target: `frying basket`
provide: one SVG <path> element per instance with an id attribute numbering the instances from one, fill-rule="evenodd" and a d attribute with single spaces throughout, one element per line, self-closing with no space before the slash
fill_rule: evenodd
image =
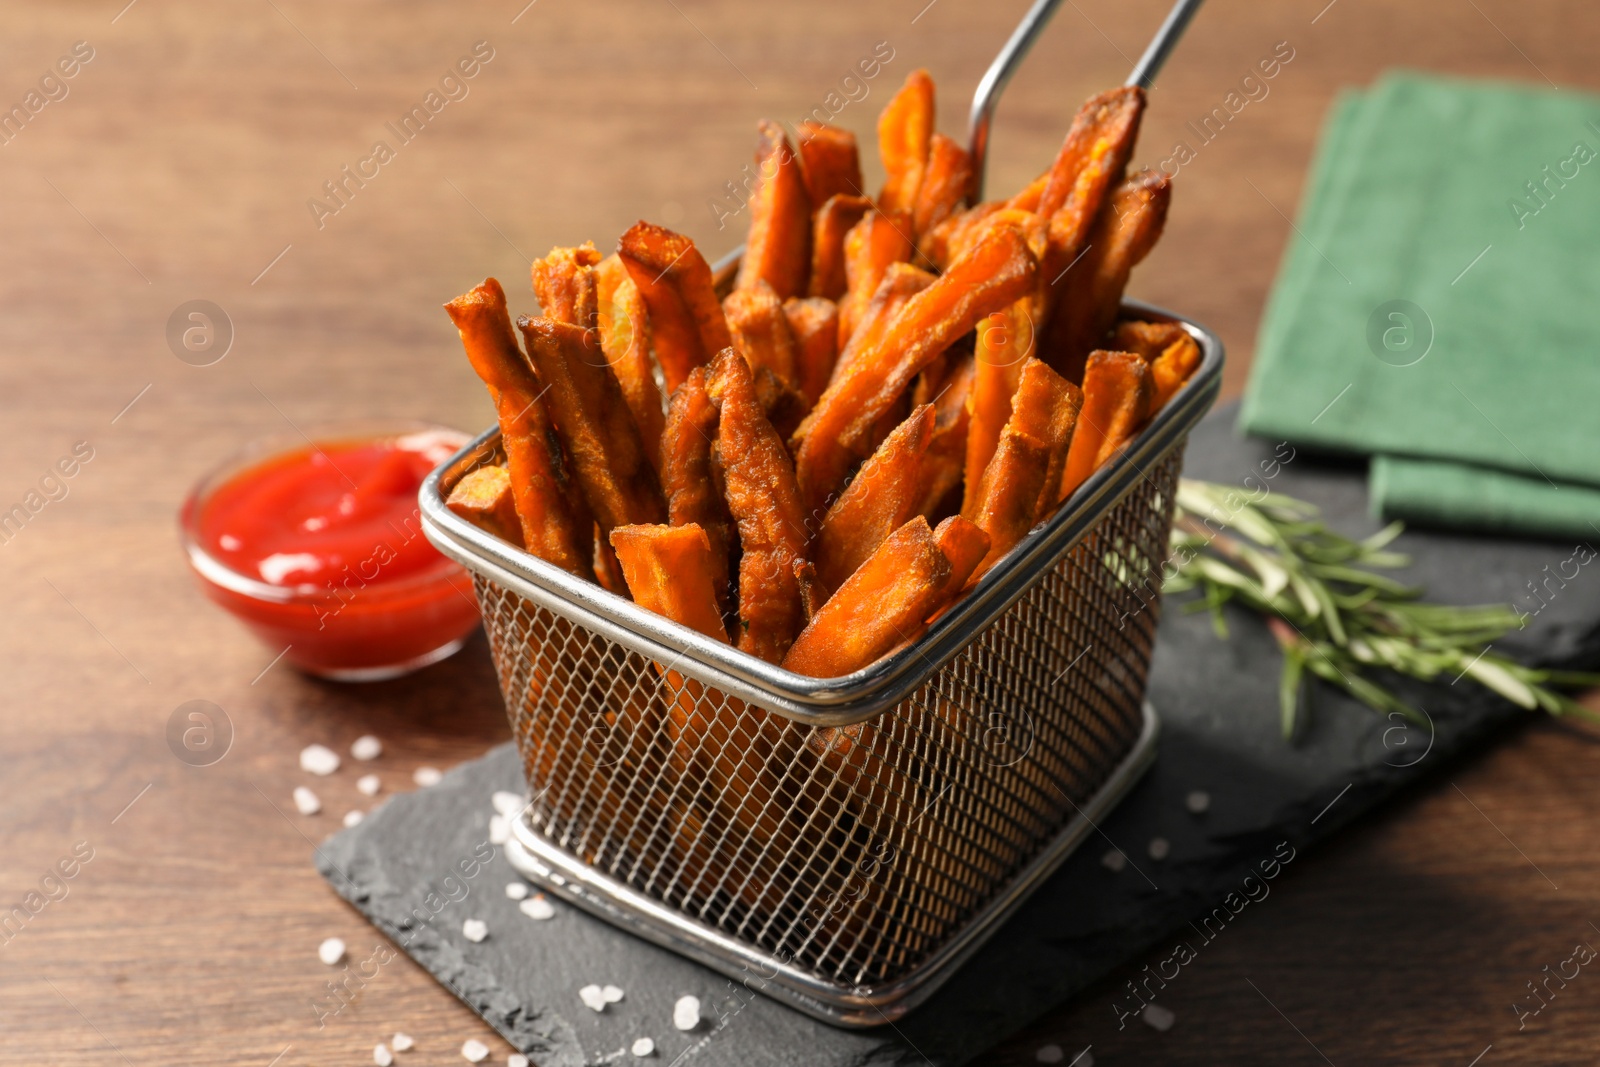
<path id="1" fill-rule="evenodd" d="M 488 430 L 432 474 L 419 492 L 425 532 L 438 547 L 472 571 L 497 673 L 531 791 L 507 852 L 513 864 L 557 896 L 825 1021 L 855 1028 L 891 1022 L 926 998 L 1078 844 L 1153 759 L 1156 719 L 1144 698 L 1184 443 L 1221 388 L 1222 344 L 1206 329 L 1149 305 L 1126 301 L 1125 317 L 1180 323 L 1200 345 L 1203 360 L 1193 377 L 1118 458 L 1102 468 L 917 641 L 844 679 L 814 679 L 788 672 L 659 617 L 486 534 L 447 510 L 443 500 L 465 472 L 497 458 L 498 430 Z"/>

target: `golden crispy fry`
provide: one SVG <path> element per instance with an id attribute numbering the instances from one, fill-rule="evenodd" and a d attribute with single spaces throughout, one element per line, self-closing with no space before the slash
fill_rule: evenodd
<path id="1" fill-rule="evenodd" d="M 1177 323 L 1126 321 L 1117 324 L 1111 345 L 1115 350 L 1133 352 L 1150 364 L 1151 380 L 1150 406 L 1147 418 L 1159 411 L 1186 382 L 1200 364 L 1202 356 L 1198 345 L 1183 327 Z"/>
<path id="2" fill-rule="evenodd" d="M 837 590 L 888 536 L 915 516 L 920 502 L 923 458 L 934 431 L 935 411 L 931 405 L 921 405 L 888 436 L 830 508 L 816 536 L 813 555 L 818 578 L 824 590 Z"/>
<path id="3" fill-rule="evenodd" d="M 705 532 L 695 524 L 677 526 L 649 525 L 617 526 L 609 536 L 634 601 L 649 610 L 722 642 L 728 641 L 717 598 L 716 558 Z"/>
<path id="4" fill-rule="evenodd" d="M 978 525 L 958 515 L 946 519 L 935 529 L 935 537 L 951 566 L 951 571 L 947 581 L 947 595 L 953 598 L 968 582 L 988 553 L 991 538 Z"/>
<path id="5" fill-rule="evenodd" d="M 767 119 L 760 122 L 756 159 L 759 183 L 748 203 L 752 219 L 735 289 L 750 289 L 763 280 L 783 299 L 806 294 L 810 271 L 811 205 L 798 159 L 780 125 Z"/>
<path id="6" fill-rule="evenodd" d="M 936 276 L 909 263 L 891 263 L 877 289 L 861 310 L 856 326 L 841 350 L 829 380 L 829 384 L 846 374 L 849 363 L 856 355 L 877 345 L 895 316 L 910 297 L 922 292 L 936 280 Z"/>
<path id="7" fill-rule="evenodd" d="M 731 344 L 731 337 L 712 283 L 710 268 L 689 237 L 640 221 L 620 238 L 618 253 L 645 302 L 654 349 L 663 371 L 669 396 L 683 382 L 690 370 L 709 361 L 712 356 Z"/>
<path id="8" fill-rule="evenodd" d="M 1037 359 L 1029 359 L 1024 366 L 1013 401 L 1013 411 L 1009 424 L 1030 437 L 1045 444 L 1048 454 L 1044 486 L 1034 506 L 1034 522 L 1043 521 L 1053 510 L 1060 497 L 1055 495 L 1055 488 L 1061 481 L 1084 401 L 1083 392 Z"/>
<path id="9" fill-rule="evenodd" d="M 1131 269 L 1149 253 L 1161 234 L 1171 196 L 1171 177 L 1158 172 L 1144 172 L 1119 185 L 1101 211 L 1090 236 L 1087 250 L 1055 286 L 1055 306 L 1042 350 L 1052 366 L 1070 380 L 1081 381 L 1085 356 L 1100 343 L 1115 321 Z"/>
<path id="10" fill-rule="evenodd" d="M 732 587 L 729 579 L 736 532 L 724 496 L 712 471 L 711 456 L 719 416 L 705 389 L 705 367 L 696 367 L 672 397 L 663 438 L 663 487 L 667 497 L 669 521 L 673 526 L 697 525 L 707 538 L 710 548 L 713 586 L 723 611 L 729 610 L 733 602 Z"/>
<path id="11" fill-rule="evenodd" d="M 940 223 L 960 210 L 971 191 L 973 174 L 970 155 L 953 140 L 935 132 L 931 139 L 927 168 L 916 198 L 913 211 L 914 236 L 919 240 Z"/>
<path id="12" fill-rule="evenodd" d="M 739 567 L 739 612 L 742 630 L 737 643 L 740 650 L 775 663 L 779 663 L 803 625 L 804 613 L 794 562 L 806 558 L 808 536 L 789 454 L 760 407 L 748 365 L 731 347 L 716 357 L 706 377 L 707 392 L 720 412 L 718 434 L 729 509 L 737 522 L 742 554 Z"/>
<path id="13" fill-rule="evenodd" d="M 643 299 L 618 255 L 613 255 L 600 262 L 595 269 L 600 340 L 603 353 L 617 379 L 645 447 L 647 457 L 659 474 L 661 439 L 664 424 L 663 399 L 654 372 L 654 362 L 650 354 L 649 322 Z"/>
<path id="14" fill-rule="evenodd" d="M 878 124 L 880 158 L 888 177 L 877 199 L 879 207 L 884 212 L 909 214 L 913 211 L 927 166 L 935 116 L 934 84 L 927 71 L 919 69 L 909 75 L 906 82 L 881 113 Z"/>
<path id="15" fill-rule="evenodd" d="M 913 249 L 909 214 L 888 215 L 874 211 L 864 216 L 847 234 L 845 245 L 845 268 L 847 292 L 840 302 L 840 343 L 842 348 L 857 328 L 867 303 L 876 292 L 884 276 L 893 264 L 911 260 Z"/>
<path id="16" fill-rule="evenodd" d="M 975 349 L 975 371 L 969 402 L 970 424 L 967 430 L 962 512 L 970 517 L 976 504 L 983 474 L 998 445 L 1001 432 L 1011 415 L 1012 400 L 1025 363 L 1034 355 L 1035 341 L 1034 300 L 1025 298 L 985 318 L 978 326 Z"/>
<path id="17" fill-rule="evenodd" d="M 784 311 L 796 344 L 798 388 L 805 398 L 807 411 L 825 389 L 836 362 L 838 350 L 838 308 L 832 300 L 819 297 L 792 299 L 784 302 Z"/>
<path id="18" fill-rule="evenodd" d="M 1057 501 L 1064 500 L 1108 459 L 1133 438 L 1145 420 L 1150 403 L 1151 380 L 1149 368 L 1141 358 L 1132 353 L 1097 350 L 1089 355 L 1084 375 L 1083 402 L 1078 429 L 1073 438 L 1061 482 L 1056 493 Z"/>
<path id="19" fill-rule="evenodd" d="M 807 120 L 797 124 L 798 147 L 805 185 L 812 205 L 818 209 L 834 196 L 865 197 L 856 138 L 851 131 L 823 123 Z"/>
<path id="20" fill-rule="evenodd" d="M 532 287 L 539 301 L 544 317 L 590 329 L 595 328 L 598 305 L 596 278 L 594 268 L 601 260 L 591 241 L 582 246 L 574 248 L 555 247 L 544 259 L 533 262 L 531 268 Z"/>
<path id="21" fill-rule="evenodd" d="M 495 404 L 525 548 L 534 555 L 580 577 L 592 580 L 592 518 L 584 505 L 540 397 L 541 388 L 513 335 L 504 292 L 497 280 L 492 278 L 445 305 L 461 336 L 470 363 L 488 387 Z"/>
<path id="22" fill-rule="evenodd" d="M 752 287 L 737 289 L 724 300 L 723 307 L 735 348 L 746 360 L 754 373 L 767 368 L 784 384 L 797 387 L 799 376 L 797 344 L 784 311 L 783 302 L 765 281 L 758 279 Z"/>
<path id="23" fill-rule="evenodd" d="M 452 489 L 445 504 L 453 512 L 483 530 L 520 548 L 524 547 L 521 525 L 515 507 L 511 476 L 504 466 L 490 465 L 475 469 L 461 478 Z"/>
<path id="24" fill-rule="evenodd" d="M 867 666 L 892 649 L 919 636 L 930 618 L 949 596 L 948 583 L 952 568 L 926 520 L 918 515 L 888 537 L 840 587 L 792 645 L 781 664 L 787 669 L 813 677 L 838 677 Z"/>
<path id="25" fill-rule="evenodd" d="M 985 316 L 1008 305 L 1032 290 L 1036 280 L 1036 263 L 1022 234 L 1012 227 L 997 227 L 960 257 L 932 284 L 906 301 L 875 344 L 840 358 L 841 369 L 796 433 L 798 479 L 807 509 L 822 508 L 844 481 L 854 463 L 869 451 L 871 426 L 898 400 L 914 376 Z"/>
<path id="26" fill-rule="evenodd" d="M 1048 219 L 1075 198 L 1088 200 L 1097 208 L 1103 191 L 1121 181 L 1135 142 L 1146 101 L 1144 90 L 1136 86 L 1112 89 L 1089 98 L 1080 109 L 1047 176 L 1047 183 L 1034 210 Z"/>
<path id="27" fill-rule="evenodd" d="M 967 437 L 970 421 L 968 400 L 976 374 L 974 358 L 970 355 L 961 359 L 947 375 L 933 401 L 935 412 L 934 430 L 924 457 L 922 483 L 917 511 L 932 522 L 940 520 L 960 508 Z"/>
<path id="28" fill-rule="evenodd" d="M 642 438 L 627 408 L 620 387 L 600 351 L 594 333 L 547 319 L 521 317 L 518 322 L 539 380 L 546 388 L 546 397 L 557 432 L 572 462 L 584 497 L 606 537 L 617 526 L 660 522 L 666 519 L 666 507 L 655 472 L 646 458 Z"/>
<path id="29" fill-rule="evenodd" d="M 873 207 L 871 200 L 863 196 L 835 195 L 824 202 L 814 215 L 811 275 L 808 290 L 810 296 L 837 300 L 844 296 L 848 287 L 845 252 L 847 235 Z"/>

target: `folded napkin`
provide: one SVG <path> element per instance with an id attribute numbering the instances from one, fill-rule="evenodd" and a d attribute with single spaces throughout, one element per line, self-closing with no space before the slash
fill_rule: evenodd
<path id="1" fill-rule="evenodd" d="M 1394 72 L 1370 89 L 1342 94 L 1327 120 L 1305 201 L 1265 314 L 1240 420 L 1243 430 L 1328 451 L 1372 456 L 1371 499 L 1378 515 L 1438 525 L 1558 537 L 1600 535 L 1600 97 Z"/>

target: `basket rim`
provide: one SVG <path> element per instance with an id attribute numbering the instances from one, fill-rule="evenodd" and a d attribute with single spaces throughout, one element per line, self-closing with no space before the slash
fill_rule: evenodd
<path id="1" fill-rule="evenodd" d="M 1190 379 L 1116 460 L 1096 471 L 1052 517 L 1036 527 L 980 581 L 977 587 L 935 622 L 923 636 L 851 674 L 822 680 L 789 671 L 666 619 L 484 532 L 444 506 L 449 487 L 492 455 L 499 438 L 498 426 L 490 426 L 429 474 L 417 492 L 424 533 L 438 549 L 484 579 L 689 677 L 806 726 L 840 726 L 864 721 L 895 704 L 923 684 L 1053 568 L 1153 465 L 1181 443 L 1219 395 L 1225 346 L 1212 331 L 1192 320 L 1138 300 L 1124 299 L 1120 316 L 1180 324 L 1200 346 L 1203 362 Z"/>

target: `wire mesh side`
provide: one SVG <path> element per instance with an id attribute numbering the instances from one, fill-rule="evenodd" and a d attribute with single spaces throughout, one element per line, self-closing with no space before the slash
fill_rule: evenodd
<path id="1" fill-rule="evenodd" d="M 546 841 L 623 885 L 788 965 L 849 989 L 885 984 L 909 973 L 973 920 L 1056 835 L 1109 777 L 1138 738 L 1182 445 L 1161 458 L 1055 567 L 1041 575 L 1018 601 L 908 697 L 866 723 L 833 729 L 810 727 L 748 704 L 686 676 L 676 663 L 658 664 L 478 576 L 477 591 L 508 712 L 534 799 L 530 825 Z"/>

